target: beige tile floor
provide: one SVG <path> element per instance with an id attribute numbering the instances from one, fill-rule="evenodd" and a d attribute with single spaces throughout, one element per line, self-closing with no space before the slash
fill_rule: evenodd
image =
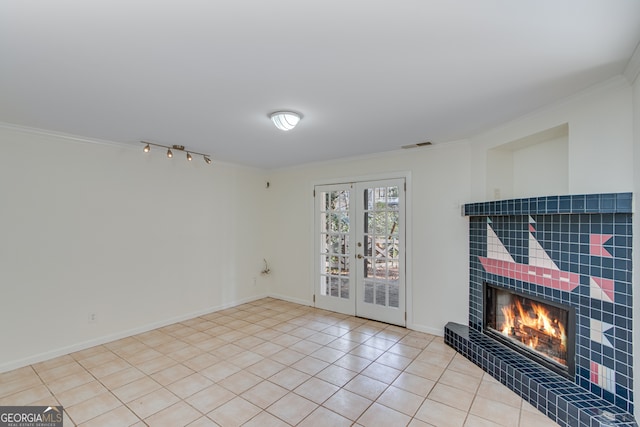
<path id="1" fill-rule="evenodd" d="M 542 427 L 556 425 L 519 397 L 444 344 L 442 338 L 381 323 L 343 315 L 269 298 L 252 302 L 1 374 L 0 379 L 0 405 L 64 405 L 65 426 L 258 426 L 262 427 L 295 425 L 306 426 L 489 426 Z"/>

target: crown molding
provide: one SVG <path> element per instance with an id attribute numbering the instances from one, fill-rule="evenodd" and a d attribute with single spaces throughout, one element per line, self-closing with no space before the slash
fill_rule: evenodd
<path id="1" fill-rule="evenodd" d="M 634 52 L 628 62 L 623 73 L 629 82 L 632 86 L 640 73 L 640 42 L 636 47 Z"/>
<path id="2" fill-rule="evenodd" d="M 77 143 L 81 143 L 125 148 L 132 150 L 141 150 L 140 141 L 136 141 L 132 143 L 104 140 L 59 132 L 44 129 L 18 125 L 0 121 L 0 129 L 4 129 L 29 134 L 40 135 L 48 137 L 54 137 L 59 139 Z M 263 168 L 220 160 L 213 155 L 208 155 L 214 162 L 217 168 L 222 165 L 230 167 L 241 168 L 257 172 L 262 172 L 266 170 Z"/>
<path id="3" fill-rule="evenodd" d="M 76 135 L 60 132 L 26 126 L 13 124 L 5 122 L 0 122 L 0 128 L 10 130 L 26 133 L 35 134 L 63 139 L 70 141 L 82 143 L 87 143 L 103 145 L 116 146 L 130 148 L 139 148 L 137 144 L 136 145 L 129 143 L 104 140 Z"/>

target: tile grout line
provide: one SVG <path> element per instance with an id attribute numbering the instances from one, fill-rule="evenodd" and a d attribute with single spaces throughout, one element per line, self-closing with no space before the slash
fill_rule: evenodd
<path id="1" fill-rule="evenodd" d="M 446 372 L 467 375 L 455 363 L 457 354 L 434 336 L 378 322 L 342 315 L 311 307 L 266 298 L 261 300 L 197 317 L 94 347 L 101 349 L 92 355 L 80 356 L 87 349 L 65 355 L 93 380 L 64 391 L 72 390 L 94 381 L 106 390 L 120 405 L 82 422 L 86 423 L 123 406 L 134 415 L 138 423 L 149 425 L 146 420 L 169 408 L 182 403 L 199 415 L 194 421 L 204 418 L 216 422 L 208 415 L 227 404 L 218 402 L 214 408 L 204 413 L 187 400 L 212 386 L 217 385 L 232 395 L 260 409 L 248 422 L 265 413 L 283 422 L 289 423 L 268 409 L 291 394 L 312 403 L 314 408 L 297 422 L 304 422 L 321 408 L 348 420 L 353 425 L 367 421 L 363 418 L 377 403 L 382 407 L 408 418 L 408 422 L 426 422 L 416 416 L 439 384 L 465 391 L 441 382 Z M 338 393 L 344 390 L 368 401 L 354 420 L 324 405 Z M 143 418 L 132 409 L 131 403 L 160 390 L 167 391 L 178 400 L 161 408 Z M 263 408 L 242 395 L 265 382 L 285 389 L 286 393 Z M 127 404 L 113 392 L 144 378 L 151 380 L 158 388 L 136 397 Z M 183 397 L 168 387 L 196 373 L 212 383 Z M 379 399 L 393 387 L 417 397 L 415 410 L 407 409 L 388 400 L 383 403 Z M 303 395 L 300 387 L 312 380 L 321 381 L 337 388 L 317 401 Z M 373 398 L 345 388 L 358 377 L 379 382 L 384 385 Z M 404 373 L 433 384 L 428 391 L 418 394 L 394 384 Z M 290 389 L 273 381 L 273 377 L 287 369 L 291 369 L 309 377 Z M 142 376 L 112 388 L 105 385 L 105 378 L 132 368 Z M 246 389 L 231 387 L 232 382 L 221 384 L 226 379 L 243 372 L 256 376 L 258 381 Z M 266 377 L 254 374 L 248 369 L 265 360 L 283 366 Z M 237 370 L 215 380 L 201 372 L 223 362 Z M 176 367 L 184 368 L 193 373 L 179 378 L 169 378 L 161 383 L 153 376 Z M 348 371 L 349 380 L 337 379 L 333 382 L 318 376 L 331 366 Z M 482 371 L 462 423 L 468 422 L 486 373 Z M 205 355 L 210 356 L 217 361 L 207 367 L 193 369 L 187 363 Z M 407 371 L 417 361 L 436 367 L 439 372 L 435 375 L 427 377 L 417 372 L 423 365 L 415 365 L 413 370 Z M 58 403 L 58 396 L 33 365 L 29 365 L 32 372 Z M 121 361 L 125 366 L 102 376 L 97 368 Z M 242 354 L 252 354 L 261 358 L 249 364 L 250 358 L 235 365 L 233 357 Z M 131 362 L 131 358 L 144 351 L 157 352 L 155 356 Z M 279 346 L 277 351 L 255 352 L 256 348 L 269 343 Z M 448 358 L 447 364 L 429 363 L 429 352 L 441 360 Z M 101 356 L 106 360 L 93 365 L 82 361 Z M 522 424 L 523 409 L 520 401 L 517 424 Z M 145 371 L 139 366 L 154 361 L 159 362 Z M 173 350 L 171 343 L 185 343 L 180 349 Z M 180 350 L 193 348 L 193 355 L 186 352 L 178 356 Z M 157 360 L 164 357 L 172 362 L 167 366 L 162 366 L 164 362 Z M 282 345 L 272 343 L 279 337 L 283 337 Z M 433 401 L 447 407 L 458 410 L 447 403 Z M 59 378 L 53 378 L 51 382 L 77 374 L 73 373 Z M 132 355 L 122 350 L 131 346 Z M 102 394 L 75 403 L 72 407 Z M 65 409 L 68 419 L 75 424 L 74 420 Z M 357 366 L 351 363 L 363 359 Z M 138 344 L 142 350 L 133 351 Z M 360 358 L 347 360 L 346 356 Z M 62 364 L 41 372 L 66 365 Z"/>

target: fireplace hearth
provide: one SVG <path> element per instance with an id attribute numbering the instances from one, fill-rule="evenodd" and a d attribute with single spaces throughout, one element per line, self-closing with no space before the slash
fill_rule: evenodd
<path id="1" fill-rule="evenodd" d="M 597 194 L 538 197 L 465 204 L 463 214 L 469 218 L 469 316 L 467 326 L 450 322 L 445 327 L 445 342 L 562 426 L 571 427 L 638 426 L 634 418 L 633 329 L 632 240 L 633 198 L 631 193 Z"/>
<path id="2" fill-rule="evenodd" d="M 575 311 L 572 307 L 551 302 L 531 295 L 527 295 L 484 282 L 484 333 L 521 353 L 548 368 L 568 378 L 573 378 L 575 370 L 574 350 L 575 346 Z"/>

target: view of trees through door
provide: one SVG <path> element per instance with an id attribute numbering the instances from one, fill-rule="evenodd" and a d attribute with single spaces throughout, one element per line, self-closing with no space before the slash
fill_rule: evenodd
<path id="1" fill-rule="evenodd" d="M 350 192 L 343 190 L 322 192 L 323 201 L 322 221 L 322 241 L 323 253 L 321 262 L 325 268 L 321 275 L 323 284 L 321 294 L 345 299 L 349 299 L 350 295 L 349 288 L 350 262 L 349 240 L 350 228 Z"/>
<path id="2" fill-rule="evenodd" d="M 317 273 L 316 305 L 322 308 L 397 324 L 405 325 L 404 276 L 403 272 L 404 242 L 404 179 L 374 181 L 329 185 L 316 187 Z"/>
<path id="3" fill-rule="evenodd" d="M 399 304 L 399 237 L 398 233 L 399 227 L 399 188 L 395 186 L 370 188 L 364 192 L 364 202 L 365 206 L 364 215 L 365 236 L 364 275 L 364 301 L 370 303 L 398 308 Z"/>

